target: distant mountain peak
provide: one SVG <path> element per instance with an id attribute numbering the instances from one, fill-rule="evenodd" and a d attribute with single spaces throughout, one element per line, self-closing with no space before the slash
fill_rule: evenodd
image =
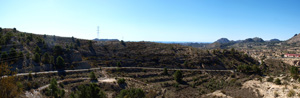
<path id="1" fill-rule="evenodd" d="M 214 42 L 221 43 L 229 43 L 231 41 L 226 38 L 221 38 L 216 41 Z"/>

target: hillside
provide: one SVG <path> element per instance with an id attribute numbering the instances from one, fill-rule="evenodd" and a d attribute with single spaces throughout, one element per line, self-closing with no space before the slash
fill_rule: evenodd
<path id="1" fill-rule="evenodd" d="M 0 42 L 1 46 L 1 59 L 2 63 L 6 63 L 11 67 L 11 70 L 20 72 L 16 75 L 21 82 L 18 85 L 25 91 L 21 93 L 21 98 L 55 96 L 48 93 L 53 80 L 56 84 L 59 91 L 61 89 L 68 91 L 59 95 L 67 97 L 81 94 L 77 92 L 82 90 L 82 85 L 88 86 L 94 83 L 91 87 L 97 87 L 101 88 L 108 98 L 114 98 L 121 95 L 123 90 L 134 88 L 144 91 L 144 96 L 151 97 L 213 97 L 220 94 L 235 97 L 250 95 L 255 98 L 262 96 L 255 91 L 251 91 L 258 88 L 252 88 L 252 84 L 253 79 L 261 79 L 263 75 L 279 75 L 283 74 L 288 77 L 290 66 L 279 60 L 267 59 L 259 62 L 243 52 L 238 48 L 224 49 L 202 49 L 176 44 L 167 44 L 148 42 L 101 41 L 87 40 L 70 37 L 61 37 L 53 35 L 41 35 L 22 32 L 15 29 L 2 29 L 0 34 L 1 38 Z M 267 42 L 259 43 L 255 43 L 251 42 L 246 44 L 251 46 L 260 45 Z M 240 44 L 230 42 L 225 45 L 232 47 Z M 181 75 L 181 81 L 177 80 L 177 74 Z M 33 74 L 30 72 L 36 72 Z"/>
<path id="2" fill-rule="evenodd" d="M 299 34 L 295 34 L 294 36 L 286 41 L 288 44 L 292 44 L 295 43 L 300 42 L 300 35 Z"/>
<path id="3" fill-rule="evenodd" d="M 226 50 L 204 50 L 191 47 L 174 44 L 166 44 L 147 42 L 134 42 L 112 41 L 96 41 L 73 38 L 45 35 L 37 35 L 29 33 L 20 32 L 13 29 L 3 29 L 1 32 L 1 38 L 2 62 L 10 62 L 11 66 L 18 69 L 19 72 L 37 71 L 50 70 L 67 69 L 88 68 L 102 66 L 123 66 L 158 67 L 181 68 L 213 69 L 233 69 L 237 67 L 237 65 L 254 65 L 259 63 L 250 57 L 242 53 L 235 50 L 230 51 Z M 58 64 L 58 57 L 63 58 L 64 62 L 63 64 Z M 15 57 L 14 59 L 8 58 L 4 54 Z"/>

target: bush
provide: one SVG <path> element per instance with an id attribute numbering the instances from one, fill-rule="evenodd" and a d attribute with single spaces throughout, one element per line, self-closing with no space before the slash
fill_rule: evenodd
<path id="1" fill-rule="evenodd" d="M 280 95 L 276 92 L 274 92 L 274 97 L 278 97 Z"/>
<path id="2" fill-rule="evenodd" d="M 277 78 L 275 81 L 276 86 L 277 85 L 281 85 L 281 80 Z"/>
<path id="3" fill-rule="evenodd" d="M 122 79 L 118 79 L 117 82 L 119 85 L 124 84 L 126 83 L 124 78 L 120 78 Z"/>
<path id="4" fill-rule="evenodd" d="M 267 82 L 273 82 L 274 78 L 273 80 L 273 77 L 269 77 L 268 79 L 267 77 Z"/>
<path id="5" fill-rule="evenodd" d="M 133 88 L 131 89 L 127 89 L 121 90 L 120 94 L 116 97 L 118 98 L 144 98 L 145 96 L 145 94 L 143 90 L 141 89 L 137 89 Z"/>
<path id="6" fill-rule="evenodd" d="M 182 82 L 182 80 L 183 76 L 181 71 L 177 70 L 174 74 L 174 80 L 178 82 L 178 83 Z"/>
<path id="7" fill-rule="evenodd" d="M 289 90 L 288 94 L 287 95 L 288 97 L 292 97 L 296 95 L 294 94 L 296 94 L 294 90 Z"/>

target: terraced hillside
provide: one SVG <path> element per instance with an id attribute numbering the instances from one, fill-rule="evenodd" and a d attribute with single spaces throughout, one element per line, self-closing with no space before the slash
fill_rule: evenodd
<path id="1" fill-rule="evenodd" d="M 241 52 L 234 50 L 204 50 L 180 45 L 145 42 L 135 42 L 113 41 L 96 41 L 79 39 L 72 37 L 69 38 L 46 35 L 37 35 L 18 31 L 15 29 L 2 29 L 1 34 L 1 49 L 2 53 L 1 58 L 2 62 L 8 63 L 20 72 L 57 70 L 60 69 L 71 69 L 86 68 L 104 66 L 121 66 L 126 67 L 130 66 L 151 67 L 186 68 L 209 69 L 234 69 L 239 65 L 257 65 L 258 62 Z M 58 59 L 60 56 L 60 65 Z"/>

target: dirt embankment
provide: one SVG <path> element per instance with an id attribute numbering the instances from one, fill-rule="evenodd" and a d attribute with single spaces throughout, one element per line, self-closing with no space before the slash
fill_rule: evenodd
<path id="1" fill-rule="evenodd" d="M 292 82 L 284 81 L 282 81 L 287 83 L 284 85 L 276 85 L 275 83 L 269 82 L 266 81 L 267 78 L 265 78 L 261 81 L 257 80 L 250 80 L 244 83 L 242 88 L 249 88 L 253 89 L 254 93 L 255 91 L 257 95 L 260 95 L 264 97 L 262 98 L 277 98 L 275 97 L 282 98 L 299 98 L 300 92 L 300 84 Z M 282 77 L 277 77 L 281 80 L 283 80 Z"/>

